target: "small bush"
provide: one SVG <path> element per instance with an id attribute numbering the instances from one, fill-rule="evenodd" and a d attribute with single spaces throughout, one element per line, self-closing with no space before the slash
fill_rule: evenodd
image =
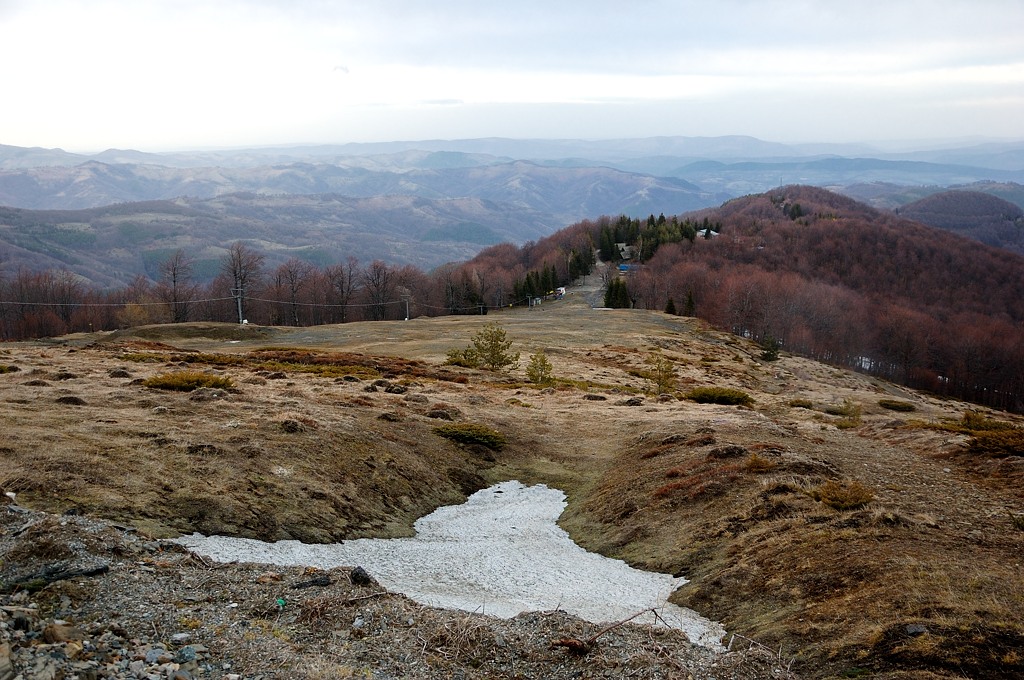
<path id="1" fill-rule="evenodd" d="M 231 378 L 218 376 L 198 371 L 185 370 L 171 373 L 160 374 L 143 381 L 143 386 L 159 389 L 182 391 L 191 391 L 203 387 L 225 389 L 230 389 L 232 385 Z"/>
<path id="2" fill-rule="evenodd" d="M 824 410 L 828 415 L 843 416 L 843 418 L 835 423 L 836 427 L 843 429 L 847 429 L 858 426 L 861 421 L 862 409 L 860 405 L 849 399 L 845 399 L 842 404 L 827 406 Z"/>
<path id="3" fill-rule="evenodd" d="M 851 417 L 860 414 L 860 407 L 849 399 L 845 399 L 842 404 L 836 405 L 829 405 L 824 408 L 824 412 L 830 415 Z"/>
<path id="4" fill-rule="evenodd" d="M 652 383 L 653 391 L 656 394 L 664 394 L 673 392 L 676 388 L 676 381 L 675 368 L 673 362 L 662 355 L 658 354 L 652 356 L 645 360 L 646 364 L 652 368 L 643 376 Z"/>
<path id="5" fill-rule="evenodd" d="M 746 393 L 740 390 L 730 388 L 714 387 L 702 387 L 695 388 L 686 394 L 684 398 L 700 403 L 707 403 L 723 405 L 748 405 L 752 404 L 754 400 Z"/>
<path id="6" fill-rule="evenodd" d="M 540 385 L 547 385 L 553 382 L 552 367 L 544 352 L 541 350 L 531 356 L 530 362 L 526 369 L 526 373 L 528 378 L 532 383 Z"/>
<path id="7" fill-rule="evenodd" d="M 1017 530 L 1024 531 L 1024 514 L 1014 514 L 1010 513 L 1010 519 L 1012 524 Z"/>
<path id="8" fill-rule="evenodd" d="M 765 457 L 761 456 L 756 453 L 754 453 L 747 459 L 746 466 L 747 471 L 755 473 L 766 472 L 772 470 L 777 467 L 777 463 Z"/>
<path id="9" fill-rule="evenodd" d="M 813 403 L 811 400 L 800 398 L 794 398 L 788 402 L 788 405 L 793 408 L 813 409 Z"/>
<path id="10" fill-rule="evenodd" d="M 966 411 L 962 417 L 958 424 L 962 431 L 971 432 L 1009 430 L 1015 429 L 1012 424 L 986 417 L 982 413 L 975 411 Z"/>
<path id="11" fill-rule="evenodd" d="M 809 495 L 816 500 L 837 510 L 848 510 L 861 507 L 871 502 L 874 497 L 873 493 L 869 488 L 857 481 L 847 482 L 838 482 L 834 480 L 830 480 L 809 491 Z"/>
<path id="12" fill-rule="evenodd" d="M 480 445 L 498 452 L 506 445 L 507 441 L 503 434 L 485 426 L 468 423 L 452 423 L 454 424 L 435 427 L 433 431 L 440 436 L 464 445 Z"/>
<path id="13" fill-rule="evenodd" d="M 886 399 L 882 399 L 877 402 L 879 406 L 886 409 L 899 412 L 912 412 L 916 410 L 916 406 L 909 402 L 897 400 Z"/>
<path id="14" fill-rule="evenodd" d="M 13 365 L 8 365 L 0 364 L 0 374 L 11 373 L 19 371 L 21 369 L 17 366 Z"/>
<path id="15" fill-rule="evenodd" d="M 453 348 L 447 352 L 445 364 L 448 365 L 459 366 L 469 368 L 478 368 L 480 364 L 479 358 L 472 348 L 459 349 Z"/>

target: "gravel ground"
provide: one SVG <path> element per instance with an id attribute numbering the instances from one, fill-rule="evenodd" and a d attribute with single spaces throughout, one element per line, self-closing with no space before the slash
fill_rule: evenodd
<path id="1" fill-rule="evenodd" d="M 182 680 L 193 678 L 527 678 L 670 678 L 717 679 L 792 678 L 786 659 L 745 640 L 733 639 L 728 652 L 692 645 L 681 631 L 628 623 L 611 627 L 590 623 L 559 610 L 527 613 L 506 619 L 423 606 L 402 595 L 389 593 L 362 569 L 343 567 L 326 570 L 236 563 L 217 565 L 175 543 L 151 540 L 129 529 L 83 517 L 47 515 L 8 504 L 0 508 L 0 679 L 136 678 Z"/>

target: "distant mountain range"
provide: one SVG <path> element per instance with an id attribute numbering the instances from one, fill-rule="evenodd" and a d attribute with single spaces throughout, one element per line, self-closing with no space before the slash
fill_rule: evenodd
<path id="1" fill-rule="evenodd" d="M 954 186 L 989 193 L 1024 207 L 1024 142 L 953 145 L 895 153 L 861 145 L 787 145 L 739 136 L 707 138 L 674 137 L 610 140 L 519 140 L 507 139 L 439 140 L 164 153 L 112 149 L 91 155 L 0 145 L 0 206 L 10 206 L 0 213 L 0 266 L 67 267 L 96 282 L 121 283 L 138 273 L 153 275 L 153 261 L 176 248 L 185 248 L 201 261 L 215 262 L 229 241 L 255 238 L 273 261 L 295 255 L 318 263 L 349 256 L 413 264 L 424 269 L 471 256 L 487 245 L 506 240 L 518 244 L 545 236 L 573 222 L 602 215 L 671 215 L 716 206 L 731 198 L 789 184 L 816 185 L 840 191 L 877 207 L 893 209 Z"/>

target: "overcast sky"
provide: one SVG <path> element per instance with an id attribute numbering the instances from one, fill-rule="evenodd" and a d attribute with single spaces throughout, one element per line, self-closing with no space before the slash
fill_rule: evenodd
<path id="1" fill-rule="evenodd" d="M 817 141 L 837 142 L 978 137 L 1024 139 L 1024 0 L 706 0 L 702 2 L 646 0 L 366 0 L 361 2 L 282 0 L 0 0 L 0 144 L 96 151 L 112 147 L 153 151 L 305 143 L 488 137 L 600 139 L 662 135 L 707 136 L 737 134 L 784 142 Z"/>

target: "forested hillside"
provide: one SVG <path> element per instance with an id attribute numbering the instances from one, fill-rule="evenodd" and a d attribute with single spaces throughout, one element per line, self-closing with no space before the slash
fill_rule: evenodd
<path id="1" fill-rule="evenodd" d="M 988 193 L 956 190 L 936 193 L 904 206 L 897 212 L 904 217 L 935 227 L 952 231 L 987 244 L 1024 254 L 1024 211 L 1018 205 Z"/>
<path id="2" fill-rule="evenodd" d="M 497 247 L 481 253 L 471 264 L 487 270 L 541 269 L 557 262 L 562 242 L 588 231 L 596 245 L 612 240 L 632 244 L 636 257 L 623 275 L 632 305 L 650 309 L 668 309 L 699 316 L 716 326 L 774 347 L 854 368 L 928 390 L 1012 410 L 1024 408 L 1024 258 L 869 207 L 839 195 L 814 187 L 790 186 L 728 202 L 720 208 L 672 218 L 585 222 L 515 254 Z"/>

